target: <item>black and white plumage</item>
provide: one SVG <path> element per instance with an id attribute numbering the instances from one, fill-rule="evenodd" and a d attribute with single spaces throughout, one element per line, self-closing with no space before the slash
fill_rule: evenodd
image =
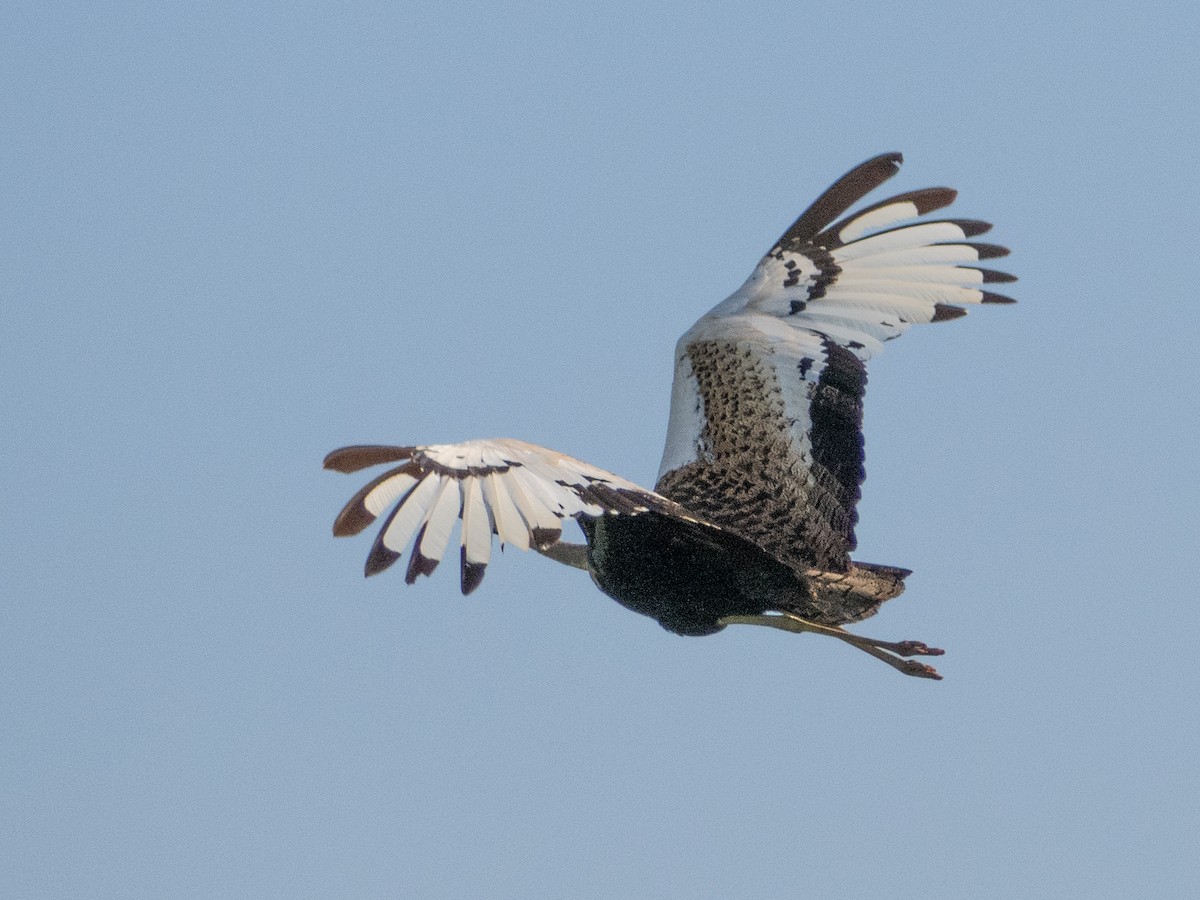
<path id="1" fill-rule="evenodd" d="M 829 188 L 770 249 L 741 288 L 702 317 L 678 342 L 666 448 L 654 492 L 565 454 L 512 439 L 495 439 L 416 447 L 354 446 L 331 452 L 324 466 L 342 472 L 395 463 L 356 494 L 335 521 L 335 535 L 354 535 L 384 516 L 366 565 L 368 576 L 391 566 L 411 544 L 406 581 L 431 573 L 448 551 L 458 521 L 462 593 L 476 589 L 490 560 L 493 538 L 589 571 L 601 591 L 679 634 L 704 635 L 741 623 L 829 634 L 861 648 L 908 674 L 938 678 L 932 667 L 900 657 L 941 654 L 917 641 L 888 642 L 859 637 L 839 627 L 874 614 L 880 604 L 902 592 L 906 569 L 851 561 L 863 469 L 862 407 L 868 359 L 913 324 L 946 321 L 965 314 L 964 305 L 1013 302 L 987 286 L 1016 279 L 978 264 L 1008 254 L 1005 248 L 972 240 L 991 227 L 975 220 L 926 217 L 955 200 L 953 189 L 932 188 L 905 193 L 837 218 L 899 170 L 900 154 L 884 154 L 859 165 Z M 562 522 L 576 518 L 587 541 L 582 545 L 562 541 Z"/>

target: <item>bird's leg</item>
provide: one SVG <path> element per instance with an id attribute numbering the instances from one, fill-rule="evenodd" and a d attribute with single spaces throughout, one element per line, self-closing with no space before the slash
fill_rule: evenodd
<path id="1" fill-rule="evenodd" d="M 795 633 L 811 632 L 835 637 L 881 660 L 905 674 L 941 680 L 940 676 L 933 667 L 913 660 L 901 658 L 920 655 L 942 655 L 944 651 L 937 648 L 931 648 L 919 641 L 890 642 L 872 639 L 851 633 L 839 628 L 818 624 L 789 613 L 767 615 L 735 615 L 718 619 L 720 625 L 741 624 L 763 625 Z"/>
<path id="2" fill-rule="evenodd" d="M 587 545 L 560 541 L 545 547 L 533 547 L 539 553 L 560 563 L 587 571 L 591 571 L 587 555 Z"/>

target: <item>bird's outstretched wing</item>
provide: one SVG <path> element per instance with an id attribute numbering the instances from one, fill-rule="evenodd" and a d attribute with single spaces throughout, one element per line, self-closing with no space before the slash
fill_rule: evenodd
<path id="1" fill-rule="evenodd" d="M 770 249 L 741 288 L 698 321 L 678 342 L 668 437 L 656 490 L 703 516 L 750 539 L 798 567 L 845 572 L 855 541 L 856 506 L 863 477 L 862 401 L 866 384 L 865 361 L 913 324 L 949 320 L 965 314 L 964 304 L 1014 302 L 986 286 L 1016 279 L 978 264 L 1008 254 L 1005 248 L 972 240 L 991 228 L 987 223 L 964 219 L 924 219 L 955 200 L 955 190 L 937 187 L 903 193 L 833 221 L 898 170 L 902 158 L 897 152 L 874 157 L 845 175 L 814 202 Z"/>
<path id="2" fill-rule="evenodd" d="M 406 581 L 412 584 L 418 575 L 431 575 L 448 549 L 455 524 L 461 519 L 460 550 L 462 592 L 466 594 L 478 587 L 490 558 L 493 533 L 503 543 L 522 549 L 550 549 L 560 540 L 564 518 L 635 515 L 652 512 L 702 525 L 707 524 L 677 504 L 612 473 L 553 450 L 513 439 L 488 439 L 453 444 L 406 447 L 369 445 L 345 447 L 331 452 L 324 461 L 325 468 L 350 473 L 376 465 L 400 462 L 364 486 L 339 513 L 333 528 L 335 536 L 357 535 L 382 515 L 386 515 L 365 565 L 367 576 L 389 568 L 412 542 Z"/>

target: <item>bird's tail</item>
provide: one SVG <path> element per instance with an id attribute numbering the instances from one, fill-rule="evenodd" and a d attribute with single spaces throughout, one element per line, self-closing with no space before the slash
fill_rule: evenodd
<path id="1" fill-rule="evenodd" d="M 831 625 L 860 621 L 875 614 L 882 603 L 903 593 L 905 579 L 912 571 L 898 567 L 866 563 L 852 562 L 847 572 L 829 572 L 810 570 L 807 574 L 814 596 L 814 605 L 821 609 Z"/>

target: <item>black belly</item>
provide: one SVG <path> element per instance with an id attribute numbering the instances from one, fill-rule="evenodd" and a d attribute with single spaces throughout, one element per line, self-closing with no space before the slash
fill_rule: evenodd
<path id="1" fill-rule="evenodd" d="M 807 582 L 764 550 L 734 534 L 651 512 L 634 516 L 608 516 L 597 519 L 581 518 L 580 522 L 588 542 L 588 555 L 596 582 L 605 593 L 629 609 L 656 619 L 663 627 L 678 634 L 700 636 L 722 630 L 717 620 L 725 616 L 761 614 L 768 611 L 794 608 L 810 595 Z"/>

